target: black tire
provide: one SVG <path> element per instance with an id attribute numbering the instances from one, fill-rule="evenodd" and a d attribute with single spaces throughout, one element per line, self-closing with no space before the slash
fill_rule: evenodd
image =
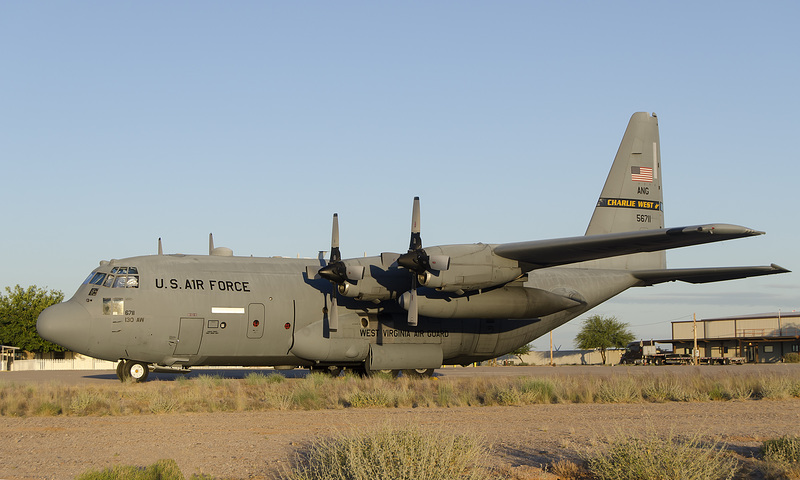
<path id="1" fill-rule="evenodd" d="M 146 382 L 149 372 L 149 367 L 147 363 L 130 360 L 125 362 L 123 370 L 123 376 L 126 380 L 130 380 L 136 383 Z"/>
<path id="2" fill-rule="evenodd" d="M 431 368 L 426 369 L 409 369 L 403 370 L 403 375 L 412 378 L 429 378 L 433 376 L 435 369 Z"/>
<path id="3" fill-rule="evenodd" d="M 120 360 L 116 367 L 116 374 L 118 378 L 121 382 L 125 382 L 124 371 L 125 360 Z"/>
<path id="4" fill-rule="evenodd" d="M 386 370 L 382 370 L 376 371 L 378 372 L 389 375 L 393 378 L 397 378 L 400 374 L 401 370 L 384 369 Z M 374 373 L 376 373 L 375 372 L 371 372 Z"/>

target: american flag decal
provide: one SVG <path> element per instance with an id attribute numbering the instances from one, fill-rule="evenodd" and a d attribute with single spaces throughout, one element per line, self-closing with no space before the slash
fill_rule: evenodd
<path id="1" fill-rule="evenodd" d="M 648 182 L 653 182 L 653 168 L 647 167 L 631 166 L 631 181 Z"/>

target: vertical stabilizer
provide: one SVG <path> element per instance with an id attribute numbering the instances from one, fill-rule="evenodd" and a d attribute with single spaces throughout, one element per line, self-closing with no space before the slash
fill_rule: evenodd
<path id="1" fill-rule="evenodd" d="M 587 229 L 586 235 L 657 229 L 664 227 L 662 182 L 659 135 L 657 117 L 644 112 L 636 112 L 631 118 Z M 586 266 L 598 268 L 624 269 L 629 270 L 666 268 L 666 255 L 664 251 L 621 256 L 587 262 Z"/>

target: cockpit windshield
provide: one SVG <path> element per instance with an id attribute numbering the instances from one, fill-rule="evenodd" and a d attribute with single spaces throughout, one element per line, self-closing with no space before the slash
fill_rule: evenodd
<path id="1" fill-rule="evenodd" d="M 138 267 L 113 267 L 110 273 L 97 271 L 92 272 L 83 284 L 101 285 L 105 287 L 114 288 L 138 288 L 139 282 Z"/>

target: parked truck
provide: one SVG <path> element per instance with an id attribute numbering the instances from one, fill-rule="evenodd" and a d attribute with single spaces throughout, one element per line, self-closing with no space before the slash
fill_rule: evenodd
<path id="1" fill-rule="evenodd" d="M 620 364 L 627 364 L 650 365 L 689 365 L 694 363 L 691 354 L 680 354 L 674 353 L 671 344 L 656 342 L 652 340 L 641 340 L 629 343 L 626 347 L 625 353 L 621 357 Z M 698 356 L 698 363 L 710 365 L 713 364 L 725 365 L 734 363 L 741 364 L 745 362 L 744 357 L 710 357 Z M 670 348 L 666 348 L 668 344 Z"/>

